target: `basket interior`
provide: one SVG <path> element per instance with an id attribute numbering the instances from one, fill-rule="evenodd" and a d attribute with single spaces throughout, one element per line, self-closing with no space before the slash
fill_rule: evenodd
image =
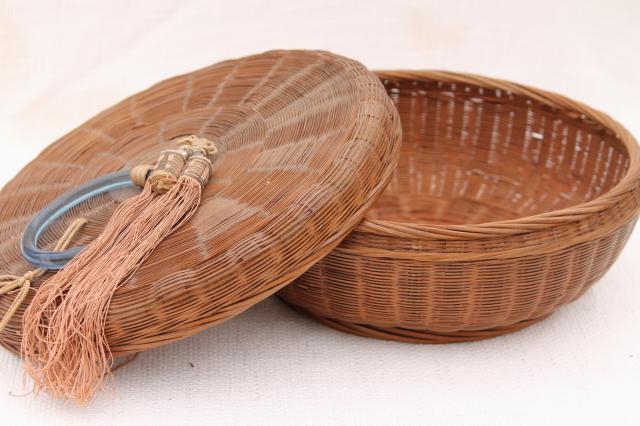
<path id="1" fill-rule="evenodd" d="M 403 126 L 403 141 L 400 163 L 389 186 L 368 217 L 373 219 L 430 224 L 470 224 L 512 219 L 573 206 L 591 200 L 606 192 L 623 177 L 629 165 L 629 155 L 623 143 L 610 131 L 586 117 L 573 112 L 551 107 L 535 100 L 498 89 L 432 80 L 382 80 L 399 110 Z"/>

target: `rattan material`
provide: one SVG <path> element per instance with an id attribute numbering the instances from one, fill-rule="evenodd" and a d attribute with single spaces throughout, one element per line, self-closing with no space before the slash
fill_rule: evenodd
<path id="1" fill-rule="evenodd" d="M 403 143 L 400 164 L 386 192 L 359 227 L 340 246 L 280 294 L 286 301 L 334 328 L 366 336 L 411 342 L 440 343 L 480 339 L 520 329 L 552 313 L 557 307 L 575 300 L 604 274 L 620 253 L 633 227 L 640 203 L 640 160 L 638 146 L 626 129 L 603 113 L 559 95 L 508 82 L 478 76 L 443 72 L 383 72 L 379 75 L 398 108 L 403 125 Z"/>
<path id="2" fill-rule="evenodd" d="M 0 192 L 0 272 L 20 275 L 31 268 L 22 258 L 19 247 L 20 236 L 32 216 L 61 193 L 98 176 L 153 161 L 181 135 L 194 134 L 214 141 L 219 150 L 212 179 L 205 191 L 199 211 L 191 221 L 163 242 L 132 278 L 114 294 L 108 313 L 105 336 L 115 356 L 138 352 L 182 338 L 233 317 L 288 284 L 338 244 L 354 228 L 391 178 L 399 154 L 400 128 L 397 113 L 378 79 L 358 62 L 323 52 L 297 51 L 276 51 L 251 57 L 223 62 L 192 73 L 169 79 L 110 108 L 54 143 Z M 86 244 L 99 234 L 117 204 L 132 194 L 120 191 L 96 198 L 57 222 L 43 238 L 42 246 L 51 247 L 75 217 L 87 217 L 88 223 L 79 235 L 78 244 Z M 14 351 L 19 347 L 23 307 L 0 336 L 0 342 Z M 0 317 L 11 304 L 12 297 L 0 297 Z M 29 301 L 41 280 L 34 285 Z"/>

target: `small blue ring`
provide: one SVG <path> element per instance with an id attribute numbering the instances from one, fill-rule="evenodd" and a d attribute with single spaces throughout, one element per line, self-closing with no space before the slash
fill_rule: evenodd
<path id="1" fill-rule="evenodd" d="M 134 187 L 130 177 L 130 171 L 124 170 L 99 177 L 60 196 L 36 215 L 25 230 L 21 243 L 21 249 L 24 257 L 28 262 L 37 267 L 49 270 L 60 270 L 72 259 L 85 248 L 77 247 L 60 252 L 42 250 L 38 248 L 38 242 L 45 231 L 58 219 L 75 207 L 95 197 L 113 190 Z"/>

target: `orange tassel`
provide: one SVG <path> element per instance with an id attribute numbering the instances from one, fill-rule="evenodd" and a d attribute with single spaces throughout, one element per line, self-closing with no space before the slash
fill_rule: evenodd
<path id="1" fill-rule="evenodd" d="M 137 270 L 163 240 L 193 216 L 199 206 L 203 188 L 211 176 L 211 163 L 207 157 L 212 151 L 210 146 L 206 149 L 197 144 L 196 149 L 164 152 L 141 195 L 122 203 L 101 235 L 61 271 L 42 285 L 25 313 L 22 349 L 26 372 L 34 379 L 36 391 L 46 390 L 55 396 L 74 400 L 82 405 L 88 403 L 110 375 L 113 360 L 104 332 L 109 305 L 113 295 Z"/>

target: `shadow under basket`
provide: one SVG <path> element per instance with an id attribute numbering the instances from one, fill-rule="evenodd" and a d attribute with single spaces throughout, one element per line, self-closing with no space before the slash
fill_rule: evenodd
<path id="1" fill-rule="evenodd" d="M 640 157 L 637 143 L 625 128 L 605 114 L 563 96 L 504 81 L 471 75 L 442 72 L 379 72 L 380 77 L 399 111 L 403 125 L 402 153 L 395 176 L 364 222 L 336 249 L 279 294 L 287 303 L 333 328 L 365 336 L 417 343 L 444 343 L 478 340 L 516 331 L 550 315 L 558 307 L 577 299 L 608 270 L 623 248 L 633 228 L 640 204 Z"/>

